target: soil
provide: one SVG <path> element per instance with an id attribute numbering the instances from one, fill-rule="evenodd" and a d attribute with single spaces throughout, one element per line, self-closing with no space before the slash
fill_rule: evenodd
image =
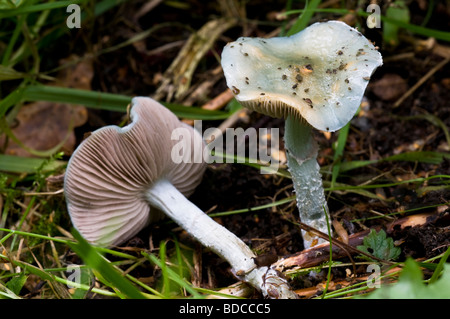
<path id="1" fill-rule="evenodd" d="M 393 107 L 394 103 L 429 71 L 445 58 L 429 49 L 418 49 L 417 44 L 425 38 L 402 31 L 400 45 L 390 49 L 382 43 L 380 31 L 366 29 L 364 20 L 359 18 L 363 33 L 378 45 L 384 58 L 384 65 L 375 72 L 366 91 L 364 113 L 353 121 L 342 161 L 369 160 L 379 159 L 413 150 L 449 152 L 444 130 L 423 117 L 428 114 L 440 119 L 448 129 L 450 125 L 450 63 L 440 68 L 398 107 Z M 209 20 L 224 14 L 217 3 L 192 0 L 185 2 L 188 9 L 170 7 L 164 3 L 139 17 L 135 16 L 143 6 L 143 1 L 136 1 L 115 8 L 92 23 L 92 28 L 84 28 L 71 40 L 67 51 L 83 56 L 125 41 L 138 32 L 163 23 L 172 22 L 170 26 L 160 28 L 144 40 L 109 53 L 97 56 L 94 60 L 94 75 L 91 85 L 93 90 L 132 95 L 152 96 L 160 84 L 165 71 L 176 57 L 183 43 L 176 44 L 187 39 L 192 29 L 197 30 Z M 254 207 L 272 202 L 292 195 L 291 180 L 274 175 L 262 175 L 258 169 L 240 164 L 210 164 L 202 182 L 190 199 L 204 211 L 214 213 Z M 450 200 L 450 192 L 447 188 L 421 189 L 422 184 L 409 183 L 372 190 L 380 199 L 371 198 L 355 193 L 335 191 L 329 194 L 328 202 L 332 219 L 340 220 L 349 235 L 374 226 L 386 229 L 392 218 L 367 219 L 375 216 L 373 212 L 385 214 L 425 207 L 420 212 L 437 212 L 436 205 L 445 210 Z M 292 204 L 215 218 L 262 255 L 286 256 L 303 250 L 297 208 Z M 263 36 L 281 24 L 273 16 L 284 8 L 284 3 L 275 5 L 260 1 L 249 1 L 246 10 L 249 23 L 240 22 L 224 33 L 201 61 L 193 76 L 192 87 L 209 80 L 212 70 L 218 66 L 217 56 L 227 42 L 245 34 L 249 36 Z M 438 164 L 402 161 L 384 162 L 353 170 L 339 176 L 338 182 L 354 186 L 375 178 L 380 183 L 437 175 L 450 175 L 450 160 L 444 160 Z M 441 222 L 394 232 L 390 234 L 402 250 L 402 257 L 429 258 L 444 252 L 450 243 L 449 218 Z M 162 222 L 144 230 L 124 246 L 150 248 L 159 245 L 160 239 L 169 241 L 169 249 L 173 247 L 171 233 L 175 232 L 185 245 L 202 249 L 172 223 Z M 222 287 L 236 282 L 227 264 L 208 251 L 202 251 L 202 279 L 199 285 Z M 85 133 L 103 125 L 121 123 L 123 113 L 89 110 L 89 121 L 75 130 L 78 144 Z M 318 161 L 323 168 L 333 163 L 333 144 L 339 135 L 335 133 L 328 137 L 320 132 L 314 132 L 320 148 Z M 246 119 L 235 123 L 235 127 L 278 127 L 282 137 L 284 121 L 253 113 Z M 443 2 L 437 2 L 434 16 L 427 26 L 441 30 L 449 30 L 450 10 Z M 227 89 L 224 78 L 220 77 L 211 88 L 195 101 L 194 105 L 201 105 Z M 420 24 L 426 12 L 414 2 L 410 7 L 412 22 Z M 294 283 L 298 289 L 313 286 L 322 280 L 319 275 L 315 280 L 310 278 Z M 333 18 L 328 14 L 315 15 L 314 21 Z M 219 126 L 221 121 L 210 121 L 203 126 Z M 155 50 L 169 44 L 175 45 L 162 51 Z M 337 271 L 335 277 L 345 278 L 345 273 Z M 409 214 L 405 213 L 393 216 L 399 218 Z M 144 274 L 148 269 L 136 269 Z M 427 186 L 436 185 L 431 179 Z M 257 24 L 256 20 L 270 22 Z M 330 176 L 324 174 L 324 179 L 329 180 Z M 61 50 L 60 54 L 69 53 Z M 438 42 L 444 46 L 448 43 Z"/>

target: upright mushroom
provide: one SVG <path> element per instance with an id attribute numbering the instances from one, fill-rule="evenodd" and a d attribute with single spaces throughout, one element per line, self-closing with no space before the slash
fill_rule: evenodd
<path id="1" fill-rule="evenodd" d="M 342 22 L 335 21 L 316 23 L 296 34 L 288 37 L 277 37 L 268 39 L 243 37 L 226 45 L 222 54 L 222 65 L 228 86 L 242 105 L 248 108 L 273 117 L 285 117 L 285 143 L 289 169 L 293 180 L 301 221 L 327 234 L 326 216 L 328 209 L 324 194 L 319 166 L 316 160 L 318 146 L 312 135 L 312 127 L 319 130 L 332 132 L 340 129 L 350 121 L 358 109 L 366 87 L 374 70 L 383 63 L 381 55 L 361 33 Z M 305 248 L 310 247 L 315 237 L 304 233 Z"/>
<path id="2" fill-rule="evenodd" d="M 124 242 L 151 222 L 161 217 L 160 211 L 166 214 L 200 242 L 228 261 L 237 275 L 257 288 L 266 296 L 278 296 L 282 298 L 292 298 L 297 296 L 290 290 L 286 281 L 278 276 L 277 272 L 266 267 L 257 267 L 253 259 L 255 255 L 238 237 L 217 223 L 186 198 L 200 182 L 205 169 L 203 158 L 204 143 L 200 134 L 191 127 L 180 122 L 175 115 L 163 106 L 150 98 L 137 97 L 133 99 L 130 113 L 131 123 L 125 127 L 109 126 L 98 129 L 82 142 L 70 159 L 65 176 L 64 187 L 68 209 L 74 227 L 89 241 L 96 244 L 106 246 L 116 245 Z M 189 133 L 183 135 L 186 148 L 174 147 L 180 142 L 172 139 L 172 133 L 181 129 Z M 182 155 L 183 161 L 174 158 L 174 154 L 181 150 L 190 152 Z"/>

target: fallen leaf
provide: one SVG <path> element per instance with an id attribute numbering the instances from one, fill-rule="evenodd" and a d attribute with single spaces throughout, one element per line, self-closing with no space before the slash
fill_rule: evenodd
<path id="1" fill-rule="evenodd" d="M 369 85 L 375 95 L 379 98 L 386 101 L 390 101 L 398 99 L 401 96 L 408 90 L 408 85 L 406 81 L 400 76 L 396 74 L 386 74 L 379 80 L 370 85 Z"/>
<path id="2" fill-rule="evenodd" d="M 75 146 L 75 136 L 72 129 L 85 123 L 87 119 L 87 110 L 82 106 L 53 103 L 43 101 L 25 105 L 21 108 L 16 117 L 17 125 L 12 131 L 16 138 L 28 147 L 40 151 L 48 150 L 56 146 L 63 141 L 65 141 L 61 149 L 66 154 L 71 154 Z M 11 140 L 6 149 L 5 154 L 27 157 L 33 155 Z"/>
<path id="3" fill-rule="evenodd" d="M 24 145 L 32 150 L 41 151 L 49 150 L 63 143 L 61 149 L 66 155 L 70 155 L 74 150 L 76 141 L 73 129 L 84 124 L 87 120 L 88 116 L 85 106 L 43 101 L 39 101 L 32 103 L 23 105 L 16 115 L 16 125 L 11 130 L 15 137 Z M 58 86 L 89 90 L 91 89 L 91 81 L 93 77 L 93 67 L 91 58 L 86 58 L 80 59 L 76 56 L 72 56 L 66 59 L 60 61 L 62 65 L 69 65 L 60 71 L 55 82 Z M 27 157 L 35 156 L 20 145 L 9 139 L 5 154 Z M 0 145 L 3 145 L 6 137 L 0 135 Z"/>

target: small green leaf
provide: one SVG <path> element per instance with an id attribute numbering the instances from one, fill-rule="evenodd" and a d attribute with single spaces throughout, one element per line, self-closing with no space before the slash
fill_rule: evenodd
<path id="1" fill-rule="evenodd" d="M 19 295 L 21 290 L 27 279 L 27 275 L 24 275 L 26 274 L 22 272 L 16 277 L 14 277 L 11 279 L 6 283 L 6 287 L 11 290 L 14 294 Z"/>
<path id="2" fill-rule="evenodd" d="M 380 230 L 377 234 L 376 230 L 372 229 L 369 234 L 365 237 L 363 241 L 363 245 L 356 247 L 360 250 L 364 252 L 372 255 L 377 258 L 385 260 L 395 260 L 399 256 L 401 252 L 400 248 L 394 246 L 393 238 L 388 238 L 384 230 Z"/>
<path id="3" fill-rule="evenodd" d="M 13 69 L 14 68 L 7 67 L 0 65 L 0 81 L 13 80 L 22 78 L 25 76 L 24 73 L 19 72 Z"/>
<path id="4" fill-rule="evenodd" d="M 445 299 L 450 298 L 450 290 L 448 289 L 450 286 L 450 267 L 446 263 L 443 267 L 443 270 L 440 277 L 436 282 L 426 285 L 423 281 L 423 275 L 421 270 L 419 264 L 410 258 L 405 261 L 405 266 L 400 275 L 399 280 L 397 283 L 390 286 L 383 286 L 367 296 L 370 299 Z"/>

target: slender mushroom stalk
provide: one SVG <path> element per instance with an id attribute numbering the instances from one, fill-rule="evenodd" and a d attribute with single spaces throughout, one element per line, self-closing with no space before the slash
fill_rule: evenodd
<path id="1" fill-rule="evenodd" d="M 325 214 L 329 212 L 322 184 L 322 178 L 319 165 L 316 160 L 318 152 L 318 145 L 312 134 L 312 127 L 307 123 L 292 116 L 288 116 L 285 125 L 285 134 L 284 139 L 289 170 L 291 174 L 296 194 L 296 198 L 301 220 L 310 226 L 324 233 L 328 232 Z M 309 233 L 302 230 L 305 248 L 309 248 L 315 238 Z"/>
<path id="2" fill-rule="evenodd" d="M 254 261 L 255 255 L 248 246 L 232 233 L 212 219 L 188 200 L 167 180 L 161 180 L 154 184 L 146 193 L 146 198 L 150 205 L 162 211 L 206 247 L 209 248 L 228 262 L 232 267 L 236 276 L 251 284 L 263 293 L 264 297 L 288 299 L 293 299 L 297 297 L 294 292 L 290 290 L 286 280 L 280 277 L 278 273 L 273 269 L 266 267 L 257 267 Z"/>
<path id="3" fill-rule="evenodd" d="M 381 54 L 376 49 L 361 33 L 342 22 L 330 21 L 323 23 L 316 23 L 291 37 L 277 37 L 269 39 L 243 37 L 226 45 L 222 54 L 222 65 L 228 86 L 243 106 L 270 116 L 286 118 L 285 129 L 285 141 L 289 170 L 292 176 L 300 217 L 303 222 L 327 234 L 326 216 L 328 209 L 323 190 L 320 168 L 316 160 L 318 146 L 312 134 L 312 128 L 324 131 L 332 132 L 340 129 L 351 120 L 358 108 L 371 75 L 382 62 Z M 305 249 L 318 239 L 311 234 L 303 233 Z"/>
<path id="4" fill-rule="evenodd" d="M 265 297 L 295 298 L 296 294 L 290 290 L 286 280 L 280 277 L 276 271 L 265 267 L 258 268 L 253 260 L 256 256 L 239 238 L 209 217 L 185 197 L 191 194 L 200 182 L 205 169 L 203 158 L 204 143 L 199 133 L 192 128 L 179 121 L 176 116 L 163 106 L 152 99 L 139 97 L 133 99 L 130 115 L 132 123 L 123 128 L 108 126 L 95 131 L 76 149 L 69 162 L 65 176 L 64 186 L 68 210 L 74 227 L 90 242 L 104 246 L 110 246 L 122 243 L 134 235 L 151 222 L 161 218 L 162 211 L 201 243 L 229 262 L 237 276 L 257 288 Z M 184 132 L 182 141 L 177 142 L 173 137 L 173 132 Z M 184 160 L 180 162 L 175 156 L 179 156 Z"/>

